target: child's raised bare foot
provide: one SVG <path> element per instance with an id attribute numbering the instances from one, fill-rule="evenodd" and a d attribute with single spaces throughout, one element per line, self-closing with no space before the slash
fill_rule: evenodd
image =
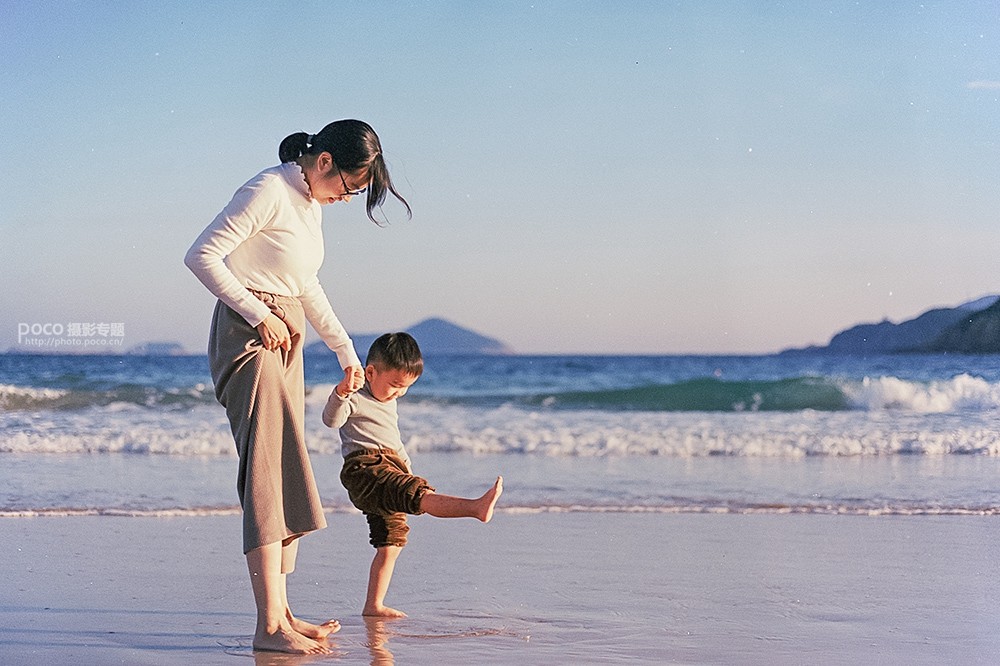
<path id="1" fill-rule="evenodd" d="M 308 638 L 317 639 L 323 639 L 334 633 L 340 631 L 341 626 L 338 620 L 329 620 L 319 625 L 314 624 L 296 617 L 291 613 L 290 609 L 286 609 L 286 616 L 293 630 Z"/>
<path id="2" fill-rule="evenodd" d="M 406 613 L 383 605 L 384 606 L 370 607 L 366 606 L 363 610 L 362 615 L 368 617 L 375 617 L 392 619 L 395 618 L 403 618 L 407 617 Z"/>
<path id="3" fill-rule="evenodd" d="M 296 654 L 331 654 L 330 649 L 314 640 L 303 635 L 287 627 L 282 626 L 273 632 L 258 630 L 253 639 L 253 649 L 258 650 L 272 651 Z"/>
<path id="4" fill-rule="evenodd" d="M 503 491 L 503 478 L 499 475 L 493 487 L 477 500 L 480 509 L 476 516 L 480 520 L 485 523 L 489 522 L 493 516 L 495 506 Z"/>

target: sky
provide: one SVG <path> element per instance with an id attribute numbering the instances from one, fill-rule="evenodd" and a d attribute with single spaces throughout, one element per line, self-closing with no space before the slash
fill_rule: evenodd
<path id="1" fill-rule="evenodd" d="M 368 222 L 361 199 L 324 207 L 326 259 L 319 276 L 345 328 L 356 333 L 397 330 L 434 316 L 500 339 L 520 353 L 755 354 L 815 344 L 856 323 L 911 318 L 932 307 L 953 306 L 1000 290 L 1000 7 L 994 2 L 693 1 L 671 2 L 272 2 L 0 1 L 0 281 L 3 285 L 0 350 L 16 348 L 22 331 L 112 324 L 125 348 L 152 341 L 176 341 L 192 352 L 204 350 L 214 299 L 184 266 L 183 253 L 244 181 L 276 163 L 280 139 L 345 117 L 367 120 L 379 133 L 393 178 L 415 212 L 409 221 L 397 205 L 385 205 L 386 227 Z"/>

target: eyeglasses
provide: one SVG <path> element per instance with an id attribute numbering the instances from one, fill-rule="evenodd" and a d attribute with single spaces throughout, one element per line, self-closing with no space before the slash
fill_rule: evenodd
<path id="1" fill-rule="evenodd" d="M 365 187 L 355 191 L 351 191 L 348 186 L 342 172 L 338 165 L 337 167 L 338 173 L 341 179 L 343 185 L 344 191 L 343 196 L 357 196 L 362 194 L 368 189 Z"/>

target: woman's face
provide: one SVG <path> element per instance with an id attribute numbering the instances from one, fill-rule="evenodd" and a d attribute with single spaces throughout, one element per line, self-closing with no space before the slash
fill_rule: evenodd
<path id="1" fill-rule="evenodd" d="M 320 154 L 315 163 L 314 168 L 306 173 L 312 195 L 322 206 L 340 201 L 349 202 L 353 196 L 361 194 L 368 186 L 367 173 L 349 172 L 340 170 L 332 160 L 329 154 L 324 152 Z"/>

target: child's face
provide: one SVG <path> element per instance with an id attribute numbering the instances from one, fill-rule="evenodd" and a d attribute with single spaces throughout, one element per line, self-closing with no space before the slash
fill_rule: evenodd
<path id="1" fill-rule="evenodd" d="M 388 402 L 405 395 L 409 387 L 418 379 L 417 375 L 411 374 L 399 369 L 380 369 L 374 365 L 368 365 L 365 370 L 365 375 L 374 398 L 381 402 Z"/>

